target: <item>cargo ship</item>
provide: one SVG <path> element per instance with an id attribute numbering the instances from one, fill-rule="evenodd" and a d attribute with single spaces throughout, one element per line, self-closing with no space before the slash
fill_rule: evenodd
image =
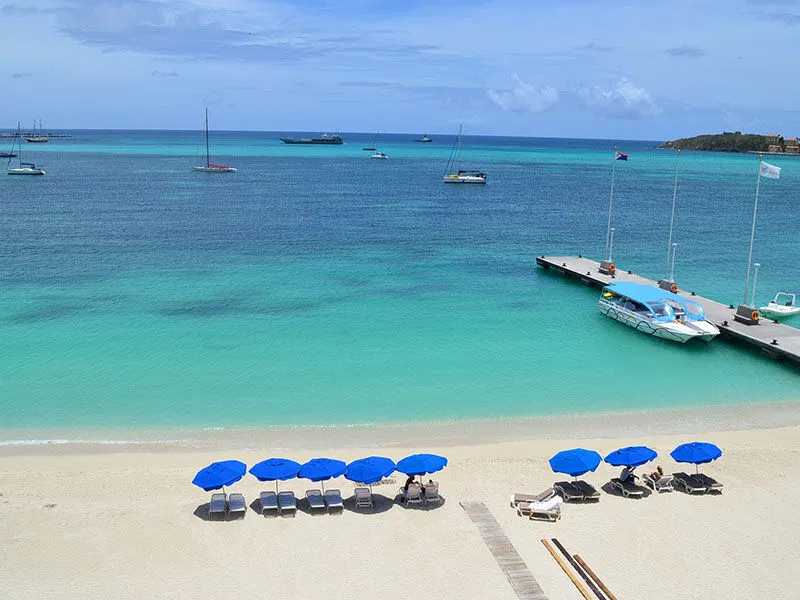
<path id="1" fill-rule="evenodd" d="M 339 145 L 343 144 L 342 137 L 338 134 L 324 134 L 320 137 L 316 138 L 302 138 L 298 139 L 288 138 L 280 138 L 283 143 L 288 144 L 308 144 L 331 145 Z"/>

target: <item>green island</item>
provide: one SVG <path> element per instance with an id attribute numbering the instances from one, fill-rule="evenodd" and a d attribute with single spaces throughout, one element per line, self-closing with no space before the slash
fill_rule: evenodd
<path id="1" fill-rule="evenodd" d="M 719 134 L 706 134 L 664 142 L 658 148 L 728 152 L 760 152 L 776 154 L 791 153 L 797 153 L 797 138 L 785 138 L 776 134 L 765 135 L 757 134 L 743 134 L 739 131 Z"/>

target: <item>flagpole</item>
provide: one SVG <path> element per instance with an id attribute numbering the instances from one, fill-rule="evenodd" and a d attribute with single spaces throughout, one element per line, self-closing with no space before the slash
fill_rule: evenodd
<path id="1" fill-rule="evenodd" d="M 749 286 L 750 273 L 751 269 L 755 230 L 760 185 L 761 173 L 761 168 L 763 160 L 763 155 L 759 154 L 759 167 L 757 179 L 757 183 L 752 225 L 750 245 L 748 259 L 748 265 L 743 304 L 747 305 Z"/>
<path id="2" fill-rule="evenodd" d="M 680 154 L 680 149 L 678 149 L 677 154 L 675 174 L 673 196 L 672 208 L 669 232 L 668 250 L 667 255 L 665 273 L 665 278 L 666 280 L 669 273 L 670 263 L 670 255 L 672 248 L 673 227 L 674 221 L 676 202 Z"/>
<path id="3" fill-rule="evenodd" d="M 614 145 L 614 151 L 612 167 L 612 176 L 610 198 L 608 215 L 607 232 L 606 243 L 604 253 L 604 258 L 610 262 L 609 251 L 609 243 L 611 231 L 612 208 L 613 204 L 613 199 L 615 175 L 615 168 L 617 160 L 617 151 L 618 147 Z"/>

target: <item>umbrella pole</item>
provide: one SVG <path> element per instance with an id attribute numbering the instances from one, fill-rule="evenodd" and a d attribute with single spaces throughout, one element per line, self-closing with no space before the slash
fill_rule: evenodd
<path id="1" fill-rule="evenodd" d="M 276 478 L 275 482 L 276 488 L 276 497 L 279 493 L 279 490 L 278 481 Z"/>

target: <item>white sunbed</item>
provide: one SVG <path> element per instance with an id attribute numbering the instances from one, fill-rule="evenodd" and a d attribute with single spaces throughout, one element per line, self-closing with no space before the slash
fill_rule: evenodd
<path id="1" fill-rule="evenodd" d="M 330 489 L 325 491 L 324 501 L 327 506 L 328 512 L 332 509 L 336 509 L 343 510 L 344 506 L 340 491 L 339 489 Z"/>
<path id="2" fill-rule="evenodd" d="M 310 489 L 312 490 L 307 490 L 305 494 L 310 510 L 320 510 L 324 511 L 326 507 L 325 501 L 321 492 L 319 489 Z"/>
<path id="3" fill-rule="evenodd" d="M 209 518 L 216 514 L 223 515 L 227 514 L 227 498 L 225 493 L 213 493 L 209 505 Z"/>
<path id="4" fill-rule="evenodd" d="M 276 516 L 278 513 L 278 500 L 276 492 L 272 491 L 263 491 L 260 495 L 261 513 L 264 514 L 268 512 L 273 512 Z"/>
<path id="5" fill-rule="evenodd" d="M 670 475 L 663 475 L 656 479 L 650 475 L 646 475 L 644 478 L 645 483 L 656 492 L 674 491 L 674 478 Z"/>
<path id="6" fill-rule="evenodd" d="M 516 506 L 516 511 L 519 516 L 526 516 L 532 520 L 536 520 L 557 521 L 561 516 L 561 505 L 564 499 L 560 496 L 555 494 L 549 498 L 541 501 L 525 502 L 518 503 Z"/>
<path id="7" fill-rule="evenodd" d="M 359 487 L 354 489 L 354 499 L 356 508 L 373 508 L 373 503 L 371 491 L 368 487 Z"/>
<path id="8" fill-rule="evenodd" d="M 438 492 L 438 482 L 433 482 L 424 485 L 423 490 L 424 499 L 425 503 L 441 503 L 441 498 Z"/>
<path id="9" fill-rule="evenodd" d="M 278 495 L 278 504 L 279 512 L 282 516 L 286 513 L 290 513 L 293 517 L 296 516 L 296 501 L 294 493 L 291 491 L 281 491 Z"/>
<path id="10" fill-rule="evenodd" d="M 421 494 L 421 487 L 419 484 L 409 485 L 408 489 L 400 488 L 400 499 L 401 503 L 405 503 L 407 506 L 411 504 L 422 504 L 423 500 Z"/>
<path id="11" fill-rule="evenodd" d="M 517 505 L 521 503 L 540 502 L 552 498 L 555 492 L 553 488 L 551 487 L 537 494 L 512 494 L 510 498 L 510 503 L 511 507 L 516 509 Z"/>
<path id="12" fill-rule="evenodd" d="M 230 515 L 238 515 L 245 516 L 247 508 L 245 496 L 241 493 L 231 493 L 228 497 L 228 511 Z"/>

